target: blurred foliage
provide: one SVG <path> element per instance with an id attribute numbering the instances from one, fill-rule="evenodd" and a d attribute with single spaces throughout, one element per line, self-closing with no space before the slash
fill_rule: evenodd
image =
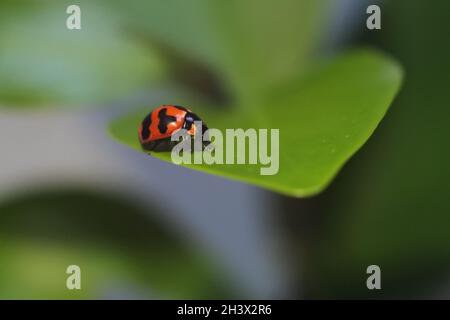
<path id="1" fill-rule="evenodd" d="M 205 114 L 204 119 L 210 127 L 220 129 L 223 133 L 228 128 L 280 128 L 279 174 L 270 176 L 260 174 L 260 165 L 194 164 L 184 166 L 250 183 L 292 196 L 308 196 L 320 192 L 330 181 L 348 158 L 355 153 L 368 138 L 381 120 L 398 89 L 401 81 L 401 69 L 396 63 L 381 55 L 367 50 L 362 50 L 337 58 L 331 62 L 322 64 L 300 80 L 285 86 L 260 106 L 256 117 L 248 117 L 237 108 L 232 114 L 228 111 L 214 111 L 195 106 L 195 112 L 201 115 Z M 147 108 L 137 115 L 127 116 L 112 123 L 110 130 L 114 137 L 137 150 L 142 150 L 136 135 L 138 125 L 151 109 Z M 171 152 L 158 153 L 154 152 L 152 156 L 171 162 Z"/>
<path id="2" fill-rule="evenodd" d="M 0 298 L 14 299 L 19 298 L 33 299 L 62 298 L 89 298 L 126 297 L 131 293 L 134 298 L 179 298 L 190 299 L 228 297 L 222 274 L 219 278 L 218 270 L 202 255 L 194 250 L 180 238 L 176 238 L 163 222 L 149 216 L 147 210 L 116 197 L 76 190 L 54 192 L 45 192 L 18 197 L 0 205 Z M 80 265 L 82 290 L 68 290 L 65 286 L 67 277 L 66 268 L 73 264 Z"/>
<path id="3" fill-rule="evenodd" d="M 181 69 L 190 73 L 190 80 L 197 78 L 203 69 L 213 74 L 228 87 L 234 98 L 248 105 L 254 105 L 267 88 L 296 77 L 307 65 L 307 59 L 317 41 L 328 0 L 286 0 L 274 2 L 270 0 L 225 1 L 192 0 L 144 1 L 140 0 L 126 1 L 78 1 L 81 11 L 82 30 L 66 30 L 67 7 L 73 3 L 68 0 L 61 1 L 53 0 L 20 0 L 16 1 L 3 1 L 0 5 L 0 63 L 2 87 L 0 91 L 0 103 L 8 107 L 69 106 L 96 106 L 129 96 L 139 90 L 151 90 L 152 82 L 167 79 L 167 68 L 184 60 L 185 64 Z M 295 14 L 296 19 L 285 19 Z"/>
<path id="4" fill-rule="evenodd" d="M 442 0 L 436 1 L 431 5 L 419 0 L 407 2 L 392 1 L 383 5 L 383 28 L 381 32 L 365 34 L 365 41 L 375 43 L 398 58 L 404 65 L 407 74 L 404 88 L 374 137 L 345 169 L 329 191 L 318 197 L 311 205 L 325 220 L 324 226 L 320 222 L 315 239 L 306 250 L 307 271 L 305 277 L 308 281 L 309 293 L 314 297 L 425 297 L 445 291 L 450 263 L 450 205 L 448 198 L 450 187 L 450 151 L 448 147 L 450 110 L 449 105 L 448 86 L 450 82 L 450 44 L 448 40 L 450 2 Z M 365 286 L 366 266 L 377 263 L 382 269 L 382 291 L 369 292 Z"/>
<path id="5" fill-rule="evenodd" d="M 247 108 L 256 107 L 267 90 L 296 78 L 307 67 L 322 30 L 329 0 L 284 0 L 280 1 L 266 0 L 238 0 L 216 1 L 203 0 L 129 1 L 118 0 L 113 2 L 123 13 L 127 26 L 132 30 L 148 36 L 150 40 L 161 43 L 196 61 L 200 61 L 213 71 L 225 84 L 236 101 L 235 105 L 243 105 Z"/>
<path id="6" fill-rule="evenodd" d="M 76 1 L 81 7 L 82 30 L 67 30 L 66 25 L 67 14 L 66 9 L 73 1 L 2 1 L 0 5 L 0 83 L 0 107 L 24 107 L 33 108 L 45 106 L 62 108 L 73 107 L 91 107 L 106 104 L 137 92 L 163 76 L 165 68 L 162 62 L 151 48 L 140 43 L 121 28 L 119 16 L 97 1 Z"/>

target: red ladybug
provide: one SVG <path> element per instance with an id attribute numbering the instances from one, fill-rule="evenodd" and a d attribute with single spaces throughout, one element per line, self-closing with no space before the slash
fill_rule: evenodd
<path id="1" fill-rule="evenodd" d="M 141 145 L 145 150 L 158 151 L 170 151 L 179 141 L 171 141 L 172 134 L 181 129 L 187 130 L 187 133 L 193 137 L 197 134 L 198 130 L 194 121 L 202 121 L 202 133 L 204 134 L 208 129 L 205 123 L 195 114 L 190 110 L 184 107 L 175 105 L 162 105 L 151 112 L 144 118 L 138 130 L 139 138 Z"/>

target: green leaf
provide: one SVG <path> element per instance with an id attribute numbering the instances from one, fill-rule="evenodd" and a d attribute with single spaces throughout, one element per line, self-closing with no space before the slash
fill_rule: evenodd
<path id="1" fill-rule="evenodd" d="M 264 99 L 264 103 L 257 106 L 241 106 L 237 108 L 220 111 L 198 105 L 187 104 L 204 119 L 210 128 L 217 128 L 223 131 L 227 128 L 276 128 L 280 130 L 279 173 L 272 176 L 260 175 L 260 165 L 185 165 L 188 167 L 249 183 L 291 196 L 302 197 L 314 195 L 325 188 L 343 165 L 367 140 L 383 117 L 399 88 L 402 77 L 402 70 L 394 61 L 379 53 L 369 50 L 358 50 L 330 61 L 321 64 L 296 83 L 291 83 Z M 110 127 L 110 134 L 119 141 L 139 151 L 140 147 L 137 137 L 137 128 L 145 114 L 156 106 L 148 106 L 139 113 L 126 116 L 113 122 Z M 171 161 L 170 152 L 150 154 L 165 161 Z M 161 101 L 161 103 L 171 103 L 171 101 Z"/>
<path id="2" fill-rule="evenodd" d="M 0 106 L 13 107 L 37 107 L 42 106 L 75 107 L 87 107 L 93 105 L 105 104 L 141 90 L 160 77 L 164 70 L 155 54 L 149 48 L 139 44 L 120 28 L 118 17 L 101 6 L 84 1 L 78 3 L 82 9 L 81 30 L 67 30 L 65 21 L 69 16 L 65 10 L 70 3 L 58 3 L 54 1 L 43 1 L 38 3 L 33 2 L 28 6 L 21 3 L 8 3 L 0 5 L 0 84 Z"/>

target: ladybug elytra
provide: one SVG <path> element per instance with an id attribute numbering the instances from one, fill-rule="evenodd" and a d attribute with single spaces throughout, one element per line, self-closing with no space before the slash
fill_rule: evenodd
<path id="1" fill-rule="evenodd" d="M 195 136 L 199 130 L 194 122 L 201 121 L 202 125 L 201 132 L 205 133 L 208 129 L 202 120 L 194 113 L 190 110 L 184 107 L 175 105 L 162 105 L 155 109 L 145 117 L 140 126 L 138 131 L 140 144 L 145 150 L 158 151 L 169 151 L 179 142 L 175 141 L 171 141 L 171 135 L 181 129 L 185 129 L 190 136 L 195 137 Z"/>

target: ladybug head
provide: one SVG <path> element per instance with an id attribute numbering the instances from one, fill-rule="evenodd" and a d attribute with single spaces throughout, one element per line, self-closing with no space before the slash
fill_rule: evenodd
<path id="1" fill-rule="evenodd" d="M 184 122 L 183 129 L 185 129 L 189 132 L 193 132 L 194 134 L 198 132 L 199 128 L 196 128 L 196 123 L 194 122 L 201 122 L 201 128 L 202 134 L 206 134 L 205 133 L 208 129 L 207 125 L 205 124 L 203 120 L 194 113 L 190 112 L 187 112 L 184 118 Z"/>

